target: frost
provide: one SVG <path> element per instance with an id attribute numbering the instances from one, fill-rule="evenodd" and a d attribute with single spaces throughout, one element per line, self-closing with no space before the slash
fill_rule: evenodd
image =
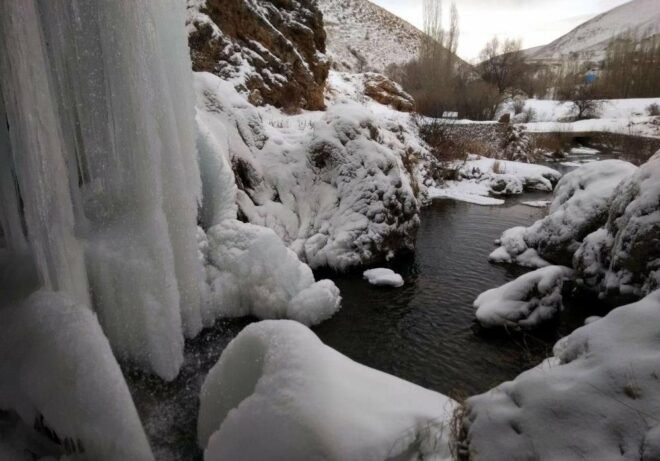
<path id="1" fill-rule="evenodd" d="M 380 461 L 386 459 L 425 459 L 450 460 L 448 424 L 456 403 L 444 396 L 359 364 L 326 346 L 308 329 L 298 323 L 287 321 L 264 321 L 247 327 L 231 342 L 207 377 L 201 390 L 198 426 L 198 440 L 201 447 L 205 447 L 205 460 L 236 459 L 264 460 L 283 459 L 310 459 Z"/>

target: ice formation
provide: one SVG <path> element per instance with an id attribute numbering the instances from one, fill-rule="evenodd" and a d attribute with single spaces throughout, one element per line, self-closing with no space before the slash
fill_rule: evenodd
<path id="1" fill-rule="evenodd" d="M 0 458 L 4 460 L 23 459 L 26 453 L 33 453 L 37 458 L 68 455 L 67 459 L 146 461 L 154 459 L 121 371 L 95 316 L 86 306 L 78 304 L 62 294 L 43 291 L 38 291 L 18 305 L 0 307 L 0 410 Z M 20 457 L 3 457 L 2 445 L 7 452 L 20 453 Z M 16 416 L 13 420 L 4 412 L 13 411 Z"/>
<path id="2" fill-rule="evenodd" d="M 642 296 L 660 287 L 660 151 L 630 177 L 621 182 L 614 193 L 607 220 L 604 226 L 586 237 L 574 256 L 574 266 L 578 269 L 580 282 L 604 295 Z"/>
<path id="3" fill-rule="evenodd" d="M 304 261 L 314 268 L 327 266 L 342 269 L 383 259 L 390 252 L 412 249 L 419 220 L 419 208 L 426 196 L 424 160 L 425 151 L 411 125 L 410 116 L 373 102 L 358 104 L 361 81 L 332 73 L 329 82 L 328 111 L 288 115 L 272 107 L 255 107 L 229 83 L 209 73 L 195 73 L 195 82 L 199 117 L 211 133 L 223 133 L 227 140 L 225 152 L 234 172 L 238 186 L 237 199 L 240 214 L 251 223 L 271 228 Z"/>
<path id="4" fill-rule="evenodd" d="M 658 381 L 660 374 L 660 291 L 655 291 L 640 301 L 614 310 L 608 315 L 577 330 L 556 344 L 553 358 L 486 393 L 467 400 L 467 441 L 472 460 L 485 461 L 542 459 L 567 461 L 580 460 L 631 459 L 647 461 L 660 459 L 660 426 L 657 416 L 660 411 L 660 387 Z"/>
<path id="5" fill-rule="evenodd" d="M 572 269 L 560 266 L 548 266 L 528 273 L 500 287 L 489 290 L 481 294 L 474 302 L 474 306 L 477 310 L 475 314 L 478 322 L 485 327 L 503 327 L 516 330 L 533 328 L 552 318 L 563 309 L 562 298 L 563 281 L 572 277 L 573 273 Z"/>
<path id="6" fill-rule="evenodd" d="M 541 261 L 546 261 L 571 267 L 573 255 L 585 237 L 603 225 L 607 218 L 608 210 L 618 184 L 638 170 L 633 164 L 618 160 L 606 160 L 587 164 L 565 175 L 559 182 L 555 190 L 554 198 L 549 210 L 549 215 L 526 228 L 518 227 L 505 231 L 499 240 L 500 247 L 491 254 L 490 259 L 497 262 L 509 262 L 532 266 L 535 260 L 544 265 Z"/>
<path id="7" fill-rule="evenodd" d="M 401 276 L 390 269 L 384 268 L 374 268 L 364 272 L 363 276 L 370 284 L 378 286 L 385 286 L 400 287 L 404 285 L 404 281 Z"/>
<path id="8" fill-rule="evenodd" d="M 0 142 L 10 148 L 2 151 L 2 226 L 10 253 L 24 252 L 28 246 L 45 289 L 65 292 L 79 302 L 93 306 L 117 356 L 171 380 L 177 373 L 182 360 L 183 336 L 193 336 L 201 329 L 201 269 L 196 246 L 196 214 L 201 192 L 195 137 L 192 78 L 186 41 L 184 4 L 174 0 L 152 3 L 116 2 L 46 2 L 9 0 L 0 5 L 0 41 L 3 45 L 0 61 L 3 124 L 0 128 Z M 18 205 L 22 200 L 25 231 Z"/>
<path id="9" fill-rule="evenodd" d="M 307 325 L 316 324 L 331 317 L 340 308 L 339 290 L 331 280 L 315 281 L 312 271 L 308 265 L 301 262 L 292 250 L 288 249 L 274 231 L 264 227 L 229 219 L 211 228 L 205 236 L 201 231 L 201 245 L 208 287 L 205 314 L 205 323 L 212 323 L 216 317 L 235 317 L 251 315 L 261 319 L 293 319 Z"/>
<path id="10" fill-rule="evenodd" d="M 247 327 L 229 344 L 203 384 L 198 425 L 198 439 L 200 447 L 205 447 L 205 461 L 226 459 L 279 460 L 306 459 L 380 461 L 386 459 L 421 459 L 450 460 L 448 424 L 456 404 L 449 398 L 356 363 L 325 345 L 308 329 L 299 323 L 290 321 L 264 321 Z"/>

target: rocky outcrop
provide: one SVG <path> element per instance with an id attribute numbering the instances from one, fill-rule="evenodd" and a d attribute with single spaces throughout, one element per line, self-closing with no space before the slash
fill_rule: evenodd
<path id="1" fill-rule="evenodd" d="M 224 79 L 233 81 L 236 87 L 249 95 L 249 101 L 255 105 L 270 104 L 291 112 L 301 109 L 316 110 L 324 108 L 324 90 L 330 64 L 325 55 L 326 37 L 321 13 L 318 9 L 315 0 L 188 0 L 188 13 L 187 24 L 194 71 L 209 71 Z"/>
<path id="2" fill-rule="evenodd" d="M 404 91 L 400 85 L 381 74 L 373 73 L 366 73 L 364 76 L 364 91 L 365 95 L 378 102 L 384 105 L 388 105 L 394 109 L 403 112 L 412 112 L 415 107 L 415 103 L 413 97 Z"/>

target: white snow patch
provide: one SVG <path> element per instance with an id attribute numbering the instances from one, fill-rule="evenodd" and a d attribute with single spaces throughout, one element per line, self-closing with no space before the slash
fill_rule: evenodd
<path id="1" fill-rule="evenodd" d="M 574 155 L 596 155 L 600 153 L 600 151 L 596 149 L 592 148 L 584 147 L 573 147 L 575 148 L 571 148 L 570 153 Z"/>
<path id="2" fill-rule="evenodd" d="M 551 201 L 541 200 L 537 200 L 539 201 L 525 201 L 521 202 L 522 204 L 530 207 L 539 208 L 544 208 L 548 207 L 551 203 Z"/>
<path id="3" fill-rule="evenodd" d="M 517 330 L 533 328 L 548 320 L 552 319 L 563 308 L 561 292 L 564 281 L 572 276 L 574 270 L 560 266 L 548 266 L 526 274 L 500 287 L 489 290 L 479 295 L 474 304 L 477 319 L 480 324 L 487 327 L 504 327 Z"/>
<path id="4" fill-rule="evenodd" d="M 364 272 L 363 276 L 370 284 L 378 286 L 385 286 L 400 287 L 404 285 L 404 281 L 401 276 L 390 269 L 384 268 L 374 268 Z"/>
<path id="5" fill-rule="evenodd" d="M 228 345 L 202 386 L 198 424 L 198 445 L 205 448 L 205 461 L 233 459 L 268 460 L 308 460 L 312 459 L 378 461 L 386 459 L 419 459 L 450 460 L 448 423 L 457 403 L 444 396 L 357 363 L 325 345 L 306 327 L 292 321 L 264 321 L 247 327 Z"/>

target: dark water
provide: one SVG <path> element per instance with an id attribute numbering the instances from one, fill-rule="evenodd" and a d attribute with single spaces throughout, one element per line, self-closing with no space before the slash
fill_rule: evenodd
<path id="1" fill-rule="evenodd" d="M 354 274 L 334 279 L 343 294 L 343 307 L 337 315 L 314 329 L 325 343 L 359 362 L 435 390 L 458 397 L 482 392 L 499 383 L 512 378 L 525 369 L 541 361 L 549 351 L 556 336 L 541 338 L 530 336 L 507 337 L 475 333 L 473 300 L 482 292 L 510 281 L 523 274 L 526 269 L 488 264 L 487 257 L 494 248 L 493 241 L 505 230 L 516 225 L 527 225 L 544 216 L 547 210 L 524 206 L 519 201 L 549 199 L 549 194 L 525 194 L 521 199 L 508 199 L 507 205 L 487 207 L 447 200 L 438 200 L 424 210 L 414 258 L 391 267 L 404 277 L 407 285 L 398 289 L 373 287 Z"/>

